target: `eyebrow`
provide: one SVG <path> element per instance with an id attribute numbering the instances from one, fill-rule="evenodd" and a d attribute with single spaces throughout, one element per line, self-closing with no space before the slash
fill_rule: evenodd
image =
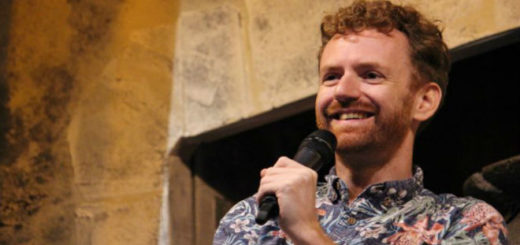
<path id="1" fill-rule="evenodd" d="M 388 69 L 377 62 L 373 62 L 369 61 L 365 62 L 361 61 L 362 62 L 356 63 L 354 64 L 354 68 L 355 70 L 364 69 L 370 68 L 380 70 L 384 72 L 386 72 Z M 320 67 L 319 72 L 320 75 L 325 72 L 330 71 L 336 71 L 343 70 L 342 66 L 336 65 L 325 65 L 322 67 Z"/>
<path id="2" fill-rule="evenodd" d="M 379 70 L 386 71 L 387 69 L 379 63 L 375 62 L 362 62 L 354 67 L 357 69 L 364 69 L 371 68 Z"/>
<path id="3" fill-rule="evenodd" d="M 344 69 L 340 66 L 332 65 L 324 65 L 326 66 L 320 67 L 319 72 L 318 70 L 320 77 L 323 73 L 327 72 L 332 71 L 341 71 Z"/>

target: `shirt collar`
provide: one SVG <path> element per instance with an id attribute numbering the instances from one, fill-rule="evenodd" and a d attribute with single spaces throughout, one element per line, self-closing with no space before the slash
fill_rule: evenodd
<path id="1" fill-rule="evenodd" d="M 361 199 L 365 199 L 375 205 L 381 205 L 388 208 L 397 204 L 401 204 L 409 200 L 418 194 L 423 188 L 423 172 L 421 168 L 417 166 L 413 166 L 413 177 L 403 180 L 390 181 L 374 184 L 369 186 L 360 194 L 356 200 Z M 328 188 L 327 195 L 329 200 L 333 203 L 339 202 L 348 203 L 349 197 L 348 187 L 345 182 L 336 175 L 335 167 L 332 167 L 327 176 L 325 176 Z"/>

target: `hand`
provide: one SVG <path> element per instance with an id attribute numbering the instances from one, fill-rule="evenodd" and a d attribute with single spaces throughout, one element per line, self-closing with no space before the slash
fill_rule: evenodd
<path id="1" fill-rule="evenodd" d="M 278 199 L 279 211 L 279 223 L 281 228 L 295 244 L 325 244 L 324 241 L 331 242 L 323 231 L 318 221 L 315 205 L 315 199 L 317 180 L 317 173 L 313 170 L 300 164 L 293 160 L 286 157 L 280 157 L 274 166 L 261 171 L 261 180 L 257 197 L 257 203 L 266 193 L 274 193 Z"/>

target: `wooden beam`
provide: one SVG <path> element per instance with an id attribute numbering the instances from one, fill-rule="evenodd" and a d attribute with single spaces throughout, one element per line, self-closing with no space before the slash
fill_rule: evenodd
<path id="1" fill-rule="evenodd" d="M 193 205 L 194 206 L 193 174 L 188 164 L 183 162 L 180 157 L 174 155 L 170 155 L 167 164 L 169 165 L 170 177 L 170 210 L 172 229 L 172 244 L 195 245 L 195 236 L 194 213 Z"/>

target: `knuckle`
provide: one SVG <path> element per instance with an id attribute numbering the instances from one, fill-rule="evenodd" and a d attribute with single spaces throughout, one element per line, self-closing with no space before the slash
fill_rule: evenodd
<path id="1" fill-rule="evenodd" d="M 294 189 L 292 185 L 288 184 L 280 188 L 280 191 L 285 193 L 289 193 L 293 191 L 293 189 Z"/>
<path id="2" fill-rule="evenodd" d="M 311 175 L 313 179 L 317 179 L 318 177 L 318 173 L 315 171 L 311 171 Z"/>
<path id="3" fill-rule="evenodd" d="M 281 156 L 277 159 L 277 163 L 281 163 L 285 161 L 286 161 L 286 157 L 285 156 Z"/>
<path id="4" fill-rule="evenodd" d="M 286 166 L 290 164 L 290 158 L 289 158 L 285 156 L 281 156 L 281 158 L 280 156 L 274 165 L 276 167 L 282 167 Z"/>

